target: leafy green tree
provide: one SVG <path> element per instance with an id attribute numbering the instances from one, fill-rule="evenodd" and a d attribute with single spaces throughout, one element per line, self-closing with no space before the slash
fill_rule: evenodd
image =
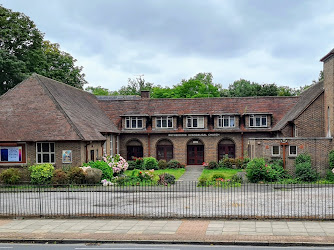
<path id="1" fill-rule="evenodd" d="M 234 83 L 229 85 L 228 89 L 229 91 L 229 95 L 233 97 L 241 97 L 254 96 L 254 87 L 250 81 L 243 79 L 239 79 L 241 80 L 234 81 Z"/>
<path id="2" fill-rule="evenodd" d="M 0 90 L 0 95 L 4 93 L 33 73 L 37 73 L 71 85 L 77 87 L 81 88 L 86 82 L 82 73 L 82 67 L 77 67 L 73 65 L 77 61 L 67 53 L 60 50 L 58 44 L 53 44 L 48 41 L 43 41 L 44 36 L 29 17 L 24 14 L 19 12 L 15 12 L 0 5 Z"/>
<path id="3" fill-rule="evenodd" d="M 118 92 L 119 95 L 140 95 L 141 90 L 152 90 L 154 85 L 153 83 L 146 82 L 144 78 L 141 75 L 134 79 L 129 78 L 128 81 L 128 85 L 126 86 L 122 86 L 121 88 Z"/>
<path id="4" fill-rule="evenodd" d="M 85 90 L 95 95 L 102 96 L 109 96 L 113 94 L 107 89 L 100 86 L 96 87 L 89 86 L 85 88 Z"/>

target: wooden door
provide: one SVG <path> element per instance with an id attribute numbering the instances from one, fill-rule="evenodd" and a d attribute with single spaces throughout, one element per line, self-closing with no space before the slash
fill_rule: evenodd
<path id="1" fill-rule="evenodd" d="M 223 159 L 227 154 L 228 158 L 235 158 L 235 145 L 233 144 L 219 144 L 218 149 L 218 160 Z"/>
<path id="2" fill-rule="evenodd" d="M 166 160 L 167 162 L 173 159 L 173 146 L 171 145 L 158 145 L 157 148 L 157 160 Z"/>
<path id="3" fill-rule="evenodd" d="M 188 145 L 187 150 L 187 164 L 190 165 L 202 165 L 204 161 L 204 146 L 202 145 Z"/>
<path id="4" fill-rule="evenodd" d="M 138 158 L 142 158 L 143 156 L 143 147 L 141 146 L 127 146 L 127 160 L 132 160 L 134 156 L 135 157 Z"/>

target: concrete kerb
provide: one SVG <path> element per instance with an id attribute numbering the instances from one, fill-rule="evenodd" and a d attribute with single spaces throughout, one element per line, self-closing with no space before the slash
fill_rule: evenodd
<path id="1" fill-rule="evenodd" d="M 202 241 L 180 240 L 93 240 L 89 239 L 85 240 L 79 239 L 10 239 L 0 238 L 0 243 L 35 244 L 85 244 L 89 245 L 112 244 L 156 244 L 165 245 L 169 244 L 174 245 L 180 244 L 181 245 L 219 245 L 254 246 L 276 246 L 289 247 L 287 246 L 296 247 L 330 247 L 334 246 L 334 242 L 332 243 L 306 242 L 286 242 L 264 241 L 238 241 L 232 240 L 220 241 L 206 240 Z"/>

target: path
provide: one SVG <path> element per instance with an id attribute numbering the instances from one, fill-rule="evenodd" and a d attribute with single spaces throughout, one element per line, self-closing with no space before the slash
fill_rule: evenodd
<path id="1" fill-rule="evenodd" d="M 303 246 L 312 245 L 321 245 L 334 246 L 334 222 L 328 221 L 288 221 L 230 220 L 149 220 L 127 219 L 124 220 L 108 219 L 33 219 L 7 220 L 0 220 L 0 242 L 16 242 L 27 241 L 43 243 L 47 242 L 52 243 L 66 243 L 93 242 L 97 243 L 124 242 L 138 243 L 142 242 L 151 243 L 177 243 L 218 244 L 263 245 L 284 245 L 286 244 Z"/>
<path id="2" fill-rule="evenodd" d="M 182 175 L 178 181 L 181 182 L 197 181 L 202 172 L 204 168 L 204 166 L 200 165 L 187 165 L 186 168 L 186 172 Z"/>

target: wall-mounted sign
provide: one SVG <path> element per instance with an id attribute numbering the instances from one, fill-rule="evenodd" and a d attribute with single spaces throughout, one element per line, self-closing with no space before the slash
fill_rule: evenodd
<path id="1" fill-rule="evenodd" d="M 217 137 L 221 135 L 218 133 L 201 133 L 195 134 L 195 133 L 193 134 L 168 134 L 169 137 Z"/>
<path id="2" fill-rule="evenodd" d="M 22 160 L 22 147 L 20 146 L 18 147 L 0 147 L 0 162 L 21 162 Z"/>
<path id="3" fill-rule="evenodd" d="M 62 163 L 72 163 L 72 150 L 63 150 L 62 153 Z"/>

